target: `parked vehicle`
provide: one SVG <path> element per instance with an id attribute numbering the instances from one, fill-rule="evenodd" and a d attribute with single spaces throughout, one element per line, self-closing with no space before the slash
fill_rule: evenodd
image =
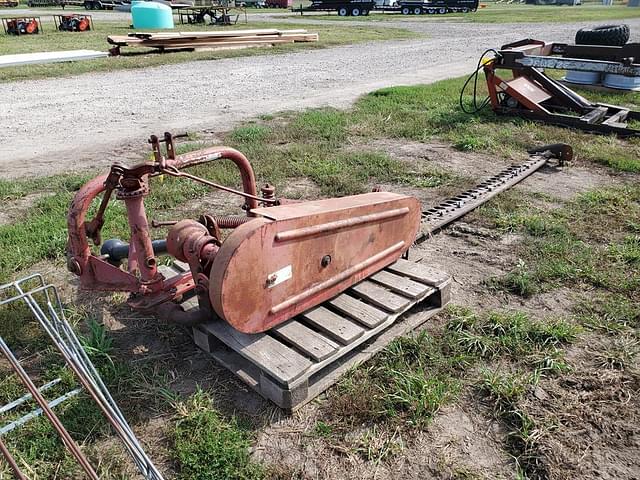
<path id="1" fill-rule="evenodd" d="M 420 0 L 312 0 L 312 4 L 306 8 L 299 7 L 299 12 L 310 11 L 335 11 L 341 16 L 354 16 L 367 15 L 372 11 L 394 12 L 401 13 L 405 15 L 414 14 L 433 14 L 460 13 L 475 12 L 478 8 L 479 4 L 478 0 L 434 0 L 430 1 Z"/>
<path id="2" fill-rule="evenodd" d="M 235 3 L 236 6 L 242 7 L 263 8 L 267 7 L 267 4 L 265 0 L 236 0 Z"/>
<path id="3" fill-rule="evenodd" d="M 313 0 L 311 5 L 303 10 L 310 11 L 337 11 L 339 16 L 353 16 L 368 15 L 376 6 L 375 0 Z"/>
<path id="4" fill-rule="evenodd" d="M 266 7 L 271 8 L 291 8 L 293 5 L 293 0 L 266 0 Z"/>
<path id="5" fill-rule="evenodd" d="M 396 7 L 378 7 L 377 9 L 389 12 L 398 11 L 405 15 L 416 14 L 414 15 L 425 14 L 467 13 L 474 12 L 478 9 L 479 4 L 478 0 L 434 0 L 430 1 L 418 0 L 398 0 Z"/>

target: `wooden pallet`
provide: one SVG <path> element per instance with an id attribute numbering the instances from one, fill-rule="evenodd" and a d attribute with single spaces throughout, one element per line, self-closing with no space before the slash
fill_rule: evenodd
<path id="1" fill-rule="evenodd" d="M 261 395 L 284 409 L 293 411 L 311 400 L 335 383 L 348 369 L 368 359 L 396 338 L 412 330 L 440 311 L 449 301 L 450 279 L 448 275 L 423 265 L 404 260 L 398 261 L 331 300 L 265 333 L 249 335 L 239 332 L 222 320 L 215 320 L 192 328 L 195 343 Z M 182 304 L 186 310 L 197 308 L 197 300 L 193 298 Z M 419 303 L 419 310 L 403 315 Z M 175 271 L 182 270 L 174 265 Z"/>

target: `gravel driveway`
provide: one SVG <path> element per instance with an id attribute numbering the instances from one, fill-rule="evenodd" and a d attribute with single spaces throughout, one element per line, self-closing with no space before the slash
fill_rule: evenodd
<path id="1" fill-rule="evenodd" d="M 49 174 L 111 164 L 115 160 L 132 161 L 150 134 L 168 131 L 226 131 L 239 122 L 259 115 L 285 110 L 322 106 L 346 107 L 362 94 L 384 86 L 425 83 L 471 73 L 483 49 L 523 38 L 571 41 L 576 29 L 586 24 L 519 24 L 515 25 L 471 24 L 436 21 L 412 22 L 384 22 L 424 33 L 429 37 L 415 40 L 378 42 L 277 55 L 268 55 L 195 62 L 136 70 L 89 74 L 63 79 L 47 79 L 0 84 L 0 96 L 3 100 L 0 128 L 3 153 L 0 157 L 0 170 L 4 178 Z M 627 21 L 632 27 L 635 42 L 639 40 L 640 19 Z M 262 21 L 269 15 L 260 15 Z M 347 22 L 340 22 L 347 29 Z"/>

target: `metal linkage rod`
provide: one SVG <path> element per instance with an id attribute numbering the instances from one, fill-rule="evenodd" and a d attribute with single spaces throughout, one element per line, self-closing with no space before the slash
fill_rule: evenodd
<path id="1" fill-rule="evenodd" d="M 17 464 L 17 463 L 0 437 L 0 451 L 14 473 L 18 480 L 28 480 L 26 476 L 22 472 Z"/>
<path id="2" fill-rule="evenodd" d="M 278 204 L 278 199 L 270 199 L 254 195 L 215 183 L 197 176 L 179 170 L 175 167 L 167 167 L 161 170 L 162 173 L 168 175 L 175 177 L 183 177 L 202 184 L 224 191 L 231 193 L 253 200 L 267 204 Z"/>
<path id="3" fill-rule="evenodd" d="M 7 360 L 22 382 L 32 395 L 35 400 L 60 436 L 63 442 L 67 448 L 76 459 L 87 475 L 93 480 L 100 480 L 97 474 L 59 419 L 32 381 L 17 359 L 2 338 L 0 336 L 0 350 Z"/>

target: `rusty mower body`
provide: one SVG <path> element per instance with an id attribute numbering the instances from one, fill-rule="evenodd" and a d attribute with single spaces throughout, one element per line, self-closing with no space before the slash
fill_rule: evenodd
<path id="1" fill-rule="evenodd" d="M 632 127 L 629 122 L 640 121 L 640 112 L 619 106 L 591 102 L 561 83 L 546 75 L 543 69 L 561 69 L 636 77 L 640 77 L 640 64 L 635 63 L 634 58 L 620 58 L 628 52 L 635 52 L 638 47 L 592 47 L 547 43 L 536 40 L 525 40 L 504 46 L 500 51 L 492 51 L 495 57 L 481 62 L 486 78 L 489 96 L 486 103 L 490 103 L 494 113 L 517 116 L 536 121 L 603 134 L 616 134 L 622 137 L 640 136 L 640 130 Z M 594 48 L 592 58 L 570 58 L 553 56 L 575 53 L 586 57 L 590 48 Z M 614 60 L 600 60 L 604 56 Z"/>
<path id="2" fill-rule="evenodd" d="M 159 317 L 185 324 L 193 324 L 220 317 L 242 332 L 253 333 L 265 331 L 333 297 L 396 260 L 410 248 L 420 226 L 421 208 L 417 198 L 386 192 L 377 192 L 341 198 L 304 202 L 286 201 L 275 196 L 273 187 L 266 184 L 258 195 L 253 169 L 247 159 L 237 150 L 225 147 L 209 148 L 176 157 L 173 137 L 166 133 L 164 139 L 151 138 L 156 161 L 128 168 L 114 163 L 109 173 L 95 178 L 82 187 L 73 199 L 68 219 L 68 269 L 79 276 L 82 289 L 131 292 L 129 303 L 134 308 L 156 312 Z M 149 193 L 149 178 L 166 175 L 194 181 L 241 196 L 244 200 L 243 216 L 219 216 L 204 214 L 199 219 L 160 223 L 170 227 L 166 238 L 152 240 L 143 200 Z M 96 245 L 101 244 L 100 234 L 108 204 L 114 195 L 125 204 L 131 235 L 129 244 L 116 240 L 106 241 L 100 254 L 93 253 L 89 245 L 90 238 Z M 239 168 L 243 187 L 242 191 L 219 185 L 186 172 L 188 168 L 224 159 L 231 160 Z M 158 269 L 158 255 L 164 253 L 188 265 L 188 271 L 167 281 Z M 198 298 L 199 310 L 186 313 L 176 302 L 185 296 L 195 294 Z M 100 201 L 95 217 L 88 222 L 87 214 L 94 201 Z M 232 230 L 223 241 L 222 229 Z M 126 271 L 118 264 L 127 258 Z M 161 143 L 166 143 L 166 157 L 161 150 Z"/>

